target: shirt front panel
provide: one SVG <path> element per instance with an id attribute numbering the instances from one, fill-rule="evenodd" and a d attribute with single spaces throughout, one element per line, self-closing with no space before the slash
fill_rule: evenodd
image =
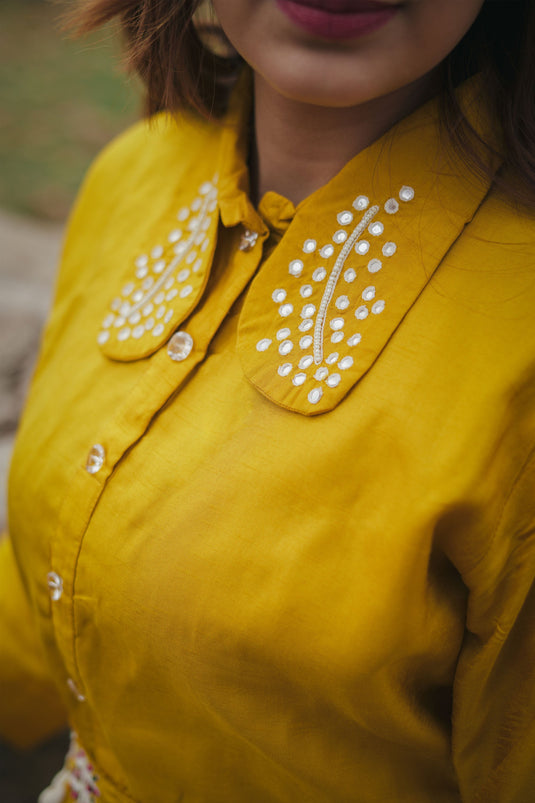
<path id="1" fill-rule="evenodd" d="M 189 800 L 352 800 L 356 787 L 370 800 L 388 800 L 402 778 L 407 800 L 457 800 L 449 754 L 448 700 L 464 629 L 464 595 L 459 576 L 476 564 L 487 548 L 491 526 L 510 485 L 522 444 L 518 443 L 519 421 L 512 427 L 507 403 L 528 362 L 526 279 L 504 246 L 507 274 L 494 272 L 500 252 L 482 259 L 480 237 L 489 228 L 466 230 L 367 373 L 335 409 L 314 419 L 289 411 L 259 393 L 244 375 L 235 337 L 241 296 L 261 260 L 263 232 L 251 249 L 240 250 L 242 227 L 220 228 L 216 262 L 199 305 L 180 325 L 193 336 L 194 348 L 183 361 L 171 360 L 164 344 L 149 357 L 109 360 L 95 342 L 106 305 L 118 281 L 85 213 L 85 234 L 66 253 L 68 277 L 82 264 L 85 273 L 60 293 L 20 437 L 12 478 L 12 527 L 37 608 L 50 659 L 61 684 L 71 678 L 84 700 L 69 699 L 73 720 L 88 751 L 128 800 Z M 101 470 L 91 475 L 84 465 L 89 448 L 101 443 L 106 456 Z M 64 579 L 62 598 L 52 601 L 44 578 L 51 568 Z M 457 574 L 445 571 L 444 552 L 437 548 L 436 531 L 458 557 Z M 24 487 L 35 502 L 32 517 L 17 502 Z M 488 290 L 466 265 L 483 266 L 489 275 Z M 111 234 L 109 253 L 121 253 Z M 526 310 L 517 314 L 522 289 Z"/>

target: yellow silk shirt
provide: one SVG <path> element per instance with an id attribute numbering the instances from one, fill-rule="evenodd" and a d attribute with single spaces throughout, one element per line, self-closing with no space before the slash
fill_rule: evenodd
<path id="1" fill-rule="evenodd" d="M 225 125 L 165 116 L 136 126 L 107 148 L 90 172 L 71 218 L 52 312 L 17 442 L 10 480 L 10 535 L 0 552 L 0 732 L 17 744 L 31 743 L 68 720 L 81 746 L 65 776 L 83 802 L 121 803 L 529 803 L 535 799 L 535 460 L 535 221 L 528 214 L 513 210 L 487 182 L 475 180 L 448 152 L 439 134 L 435 101 L 417 111 L 352 160 L 337 176 L 294 209 L 289 201 L 269 192 L 255 209 L 247 196 L 246 115 L 238 95 Z"/>

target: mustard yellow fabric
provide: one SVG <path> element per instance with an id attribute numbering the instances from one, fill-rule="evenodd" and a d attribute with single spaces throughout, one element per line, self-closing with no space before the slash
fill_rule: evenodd
<path id="1" fill-rule="evenodd" d="M 297 206 L 269 192 L 256 210 L 249 200 L 245 152 L 247 114 L 239 97 L 224 126 L 163 116 L 135 127 L 106 149 L 89 173 L 70 221 L 54 305 L 17 443 L 10 480 L 10 539 L 1 546 L 0 725 L 5 737 L 26 744 L 68 718 L 95 769 L 103 803 L 528 803 L 535 799 L 535 485 L 535 223 L 447 155 L 433 102 L 420 109 L 347 165 L 330 183 Z M 189 355 L 183 337 L 170 358 L 167 345 L 177 328 L 193 338 Z"/>

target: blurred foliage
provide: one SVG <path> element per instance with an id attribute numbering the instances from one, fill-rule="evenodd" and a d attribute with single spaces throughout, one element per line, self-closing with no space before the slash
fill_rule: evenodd
<path id="1" fill-rule="evenodd" d="M 62 220 L 67 213 L 81 179 L 91 160 L 102 146 L 137 117 L 140 105 L 139 88 L 121 72 L 119 46 L 109 28 L 80 40 L 72 40 L 59 30 L 60 5 L 45 0 L 0 0 L 0 207 L 48 219 Z"/>

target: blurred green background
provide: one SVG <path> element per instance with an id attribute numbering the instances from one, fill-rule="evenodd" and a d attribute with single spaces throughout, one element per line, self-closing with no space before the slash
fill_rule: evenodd
<path id="1" fill-rule="evenodd" d="M 136 81 L 127 78 L 121 68 L 120 49 L 113 31 L 108 28 L 83 39 L 73 40 L 59 30 L 61 10 L 69 7 L 69 0 L 60 3 L 49 0 L 0 0 L 0 208 L 48 220 L 64 220 L 83 175 L 93 157 L 105 143 L 139 116 L 140 92 Z"/>

